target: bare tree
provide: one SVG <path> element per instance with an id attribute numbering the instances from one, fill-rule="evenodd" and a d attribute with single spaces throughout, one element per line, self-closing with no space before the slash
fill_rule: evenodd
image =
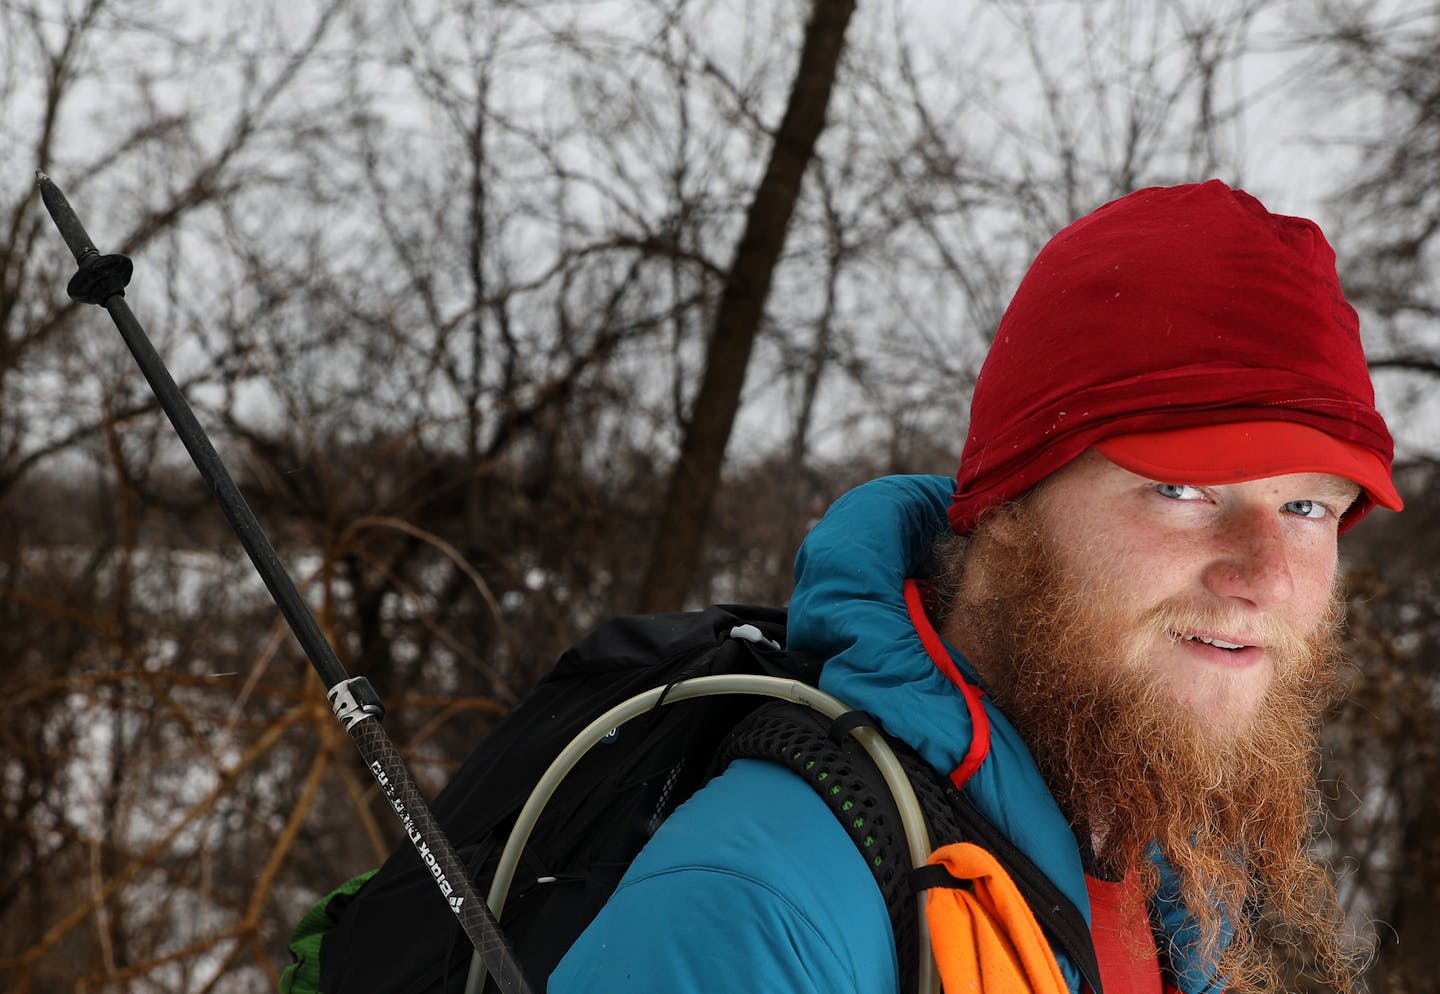
<path id="1" fill-rule="evenodd" d="M 816 0 L 801 48 L 800 59 L 786 112 L 776 131 L 769 162 L 749 208 L 744 229 L 728 272 L 709 340 L 701 386 L 688 417 L 685 438 L 668 487 L 639 600 L 641 611 L 654 611 L 682 604 L 700 560 L 700 552 L 752 349 L 760 325 L 774 269 L 782 250 L 802 179 L 824 122 L 844 43 L 844 35 L 854 8 L 853 0 Z"/>

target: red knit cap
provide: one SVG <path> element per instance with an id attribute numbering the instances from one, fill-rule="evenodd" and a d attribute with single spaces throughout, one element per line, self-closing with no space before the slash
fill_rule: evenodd
<path id="1" fill-rule="evenodd" d="M 1341 524 L 1348 528 L 1376 503 L 1398 509 L 1400 502 L 1389 479 L 1394 443 L 1378 411 L 1359 337 L 1357 315 L 1343 297 L 1331 248 L 1313 221 L 1269 213 L 1257 199 L 1214 180 L 1203 184 L 1143 189 L 1102 207 L 1059 232 L 1039 253 L 1006 311 L 976 385 L 949 521 L 958 533 L 969 532 L 986 511 L 1019 495 L 1099 442 L 1116 438 L 1115 452 L 1132 462 L 1179 465 L 1165 482 L 1207 484 L 1277 475 L 1274 461 L 1255 462 L 1237 442 L 1242 432 L 1251 452 L 1265 452 L 1268 424 L 1296 450 L 1310 471 L 1329 472 L 1356 481 L 1365 491 Z"/>

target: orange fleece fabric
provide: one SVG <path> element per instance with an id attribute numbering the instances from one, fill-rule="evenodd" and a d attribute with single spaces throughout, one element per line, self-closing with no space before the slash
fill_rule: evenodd
<path id="1" fill-rule="evenodd" d="M 1038 923 L 1013 881 L 992 855 L 972 843 L 949 844 L 933 852 L 927 863 L 944 866 L 953 878 L 969 882 L 969 887 L 934 887 L 927 894 L 926 913 L 933 949 L 946 994 L 1069 994 L 1066 982 Z"/>

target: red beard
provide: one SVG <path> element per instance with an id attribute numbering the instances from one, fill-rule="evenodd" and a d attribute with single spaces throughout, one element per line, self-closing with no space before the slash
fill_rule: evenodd
<path id="1" fill-rule="evenodd" d="M 1325 621 L 1310 633 L 1271 629 L 1264 632 L 1273 678 L 1254 713 L 1221 722 L 1168 694 L 1163 677 L 1144 663 L 1145 653 L 1163 645 L 1173 631 L 1227 631 L 1226 619 L 1180 604 L 1166 604 L 1139 619 L 1097 578 L 1068 576 L 1048 552 L 1035 511 L 1022 504 L 1001 512 L 1020 527 L 980 528 L 967 543 L 957 568 L 980 579 L 984 597 L 954 605 L 947 631 L 959 645 L 984 646 L 984 675 L 991 694 L 1025 739 L 1052 792 L 1081 837 L 1093 840 L 1098 872 L 1115 878 L 1137 865 L 1150 895 L 1159 877 L 1140 854 L 1151 842 L 1158 844 L 1180 880 L 1183 899 L 1199 927 L 1201 943 L 1232 993 L 1255 989 L 1274 980 L 1274 967 L 1257 947 L 1253 916 L 1258 907 L 1304 942 L 1340 990 L 1351 987 L 1351 971 L 1340 952 L 1343 918 L 1324 870 L 1309 854 L 1311 820 L 1319 808 L 1314 783 L 1318 722 L 1339 688 L 1341 603 L 1337 594 Z M 1227 921 L 1237 933 L 1222 953 L 1222 925 Z"/>

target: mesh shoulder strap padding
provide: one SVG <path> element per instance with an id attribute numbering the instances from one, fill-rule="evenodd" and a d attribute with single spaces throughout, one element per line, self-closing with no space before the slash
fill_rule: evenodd
<path id="1" fill-rule="evenodd" d="M 918 935 L 909 854 L 896 803 L 872 759 L 851 735 L 831 736 L 830 721 L 809 708 L 785 701 L 761 706 L 740 722 L 724 743 L 717 761 L 722 765 L 741 758 L 765 759 L 782 764 L 804 779 L 830 807 L 869 865 L 889 911 L 899 956 L 901 992 L 916 990 L 915 951 Z M 1094 946 L 1084 917 L 1047 876 L 946 779 L 903 741 L 886 736 L 910 779 L 922 808 L 933 850 L 954 842 L 973 842 L 985 848 L 1006 868 L 1053 944 L 1066 952 L 1094 994 L 1102 994 Z"/>

